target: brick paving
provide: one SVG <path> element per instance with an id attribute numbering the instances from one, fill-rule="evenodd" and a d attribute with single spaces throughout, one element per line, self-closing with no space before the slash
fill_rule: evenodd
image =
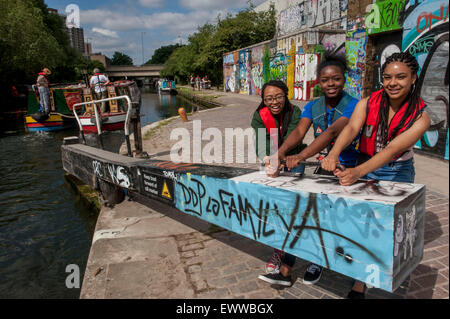
<path id="1" fill-rule="evenodd" d="M 264 282 L 256 278 L 264 271 L 265 264 L 272 253 L 272 248 L 225 230 L 215 227 L 196 227 L 195 223 L 206 223 L 186 214 L 185 219 L 189 220 L 191 231 L 169 233 L 167 238 L 174 239 L 179 253 L 179 262 L 186 279 L 189 298 L 248 298 L 268 299 L 272 298 L 291 299 L 344 299 L 352 285 L 352 279 L 332 271 L 324 270 L 321 280 L 315 285 L 307 286 L 302 283 L 302 276 L 309 262 L 298 259 L 293 269 L 293 275 L 296 279 L 292 287 L 282 288 Z M 421 263 L 396 292 L 389 293 L 379 289 L 368 289 L 366 295 L 368 299 L 449 299 L 449 266 L 448 225 L 449 205 L 448 196 L 427 189 L 426 198 L 426 214 L 424 255 Z M 247 128 L 258 101 L 255 97 L 222 94 L 217 102 L 226 101 L 227 107 L 196 113 L 189 120 L 202 119 L 202 127 L 217 127 L 222 130 L 227 126 Z M 167 152 L 176 141 L 169 141 L 167 137 L 173 128 L 184 127 L 192 133 L 192 122 L 185 123 L 177 118 L 155 131 L 148 139 L 144 140 L 144 150 L 151 154 L 163 153 L 155 158 L 170 159 Z M 448 162 L 440 161 L 440 169 L 448 175 Z M 233 163 L 224 165 L 255 167 L 259 164 L 239 164 Z M 132 203 L 142 211 L 149 208 Z M 307 138 L 311 140 L 313 135 L 309 131 Z M 175 225 L 178 221 L 169 221 Z M 159 213 L 165 214 L 160 208 Z M 416 165 L 416 171 L 421 168 Z M 222 116 L 226 111 L 227 117 Z M 116 208 L 120 209 L 121 203 Z M 127 253 L 123 252 L 125 258 Z"/>

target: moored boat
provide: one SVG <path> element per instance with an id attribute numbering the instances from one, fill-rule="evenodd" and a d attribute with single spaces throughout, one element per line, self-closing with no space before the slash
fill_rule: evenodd
<path id="1" fill-rule="evenodd" d="M 83 103 L 80 105 L 81 109 L 73 113 L 77 118 L 80 131 L 86 134 L 99 134 L 104 131 L 110 131 L 123 130 L 126 123 L 127 114 L 131 112 L 136 114 L 139 109 L 141 101 L 140 91 L 137 85 L 134 81 L 124 80 L 126 81 L 117 81 L 107 85 L 108 99 L 102 103 L 108 103 L 108 111 L 103 113 L 99 113 L 99 107 L 95 110 L 94 105 L 99 106 L 103 99 L 94 101 L 90 89 L 85 87 L 83 90 Z M 127 101 L 124 99 L 115 99 L 120 96 L 127 96 L 130 100 L 132 110 L 128 111 L 129 107 Z M 94 103 L 87 103 L 92 101 Z"/>
<path id="2" fill-rule="evenodd" d="M 168 94 L 175 95 L 178 93 L 176 87 L 176 85 L 175 81 L 171 81 L 164 79 L 160 79 L 158 82 L 158 92 L 161 94 Z"/>
<path id="3" fill-rule="evenodd" d="M 41 111 L 39 95 L 35 86 L 31 87 L 28 93 L 28 99 L 27 112 L 25 115 L 25 126 L 28 131 L 54 131 L 63 130 L 75 126 L 75 118 L 73 115 L 73 105 L 82 101 L 82 90 L 84 83 L 77 84 L 55 85 L 50 88 L 50 112 L 47 114 Z"/>

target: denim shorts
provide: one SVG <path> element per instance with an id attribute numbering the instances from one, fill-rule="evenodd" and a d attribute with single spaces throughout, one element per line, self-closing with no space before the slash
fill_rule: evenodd
<path id="1" fill-rule="evenodd" d="M 409 183 L 414 183 L 415 176 L 414 159 L 412 158 L 408 160 L 396 162 L 392 162 L 370 173 L 363 177 L 363 179 L 379 180 L 386 181 L 404 182 Z"/>

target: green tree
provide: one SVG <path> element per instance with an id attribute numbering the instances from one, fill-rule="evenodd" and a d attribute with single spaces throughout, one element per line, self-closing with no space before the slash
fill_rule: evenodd
<path id="1" fill-rule="evenodd" d="M 213 84 L 221 84 L 223 76 L 222 71 L 223 54 L 238 49 L 262 42 L 273 38 L 276 30 L 276 13 L 273 5 L 266 12 L 257 12 L 253 11 L 253 7 L 250 2 L 250 7 L 240 12 L 235 16 L 229 14 L 223 18 L 218 16 L 216 25 L 208 23 L 198 28 L 197 32 L 188 37 L 188 45 L 175 50 L 165 64 L 163 72 L 164 76 L 174 76 L 180 79 L 184 84 L 192 73 L 203 75 L 207 74 L 211 80 Z"/>
<path id="2" fill-rule="evenodd" d="M 111 65 L 133 65 L 133 60 L 127 55 L 123 53 L 116 51 L 115 51 L 113 56 L 111 60 Z"/>
<path id="3" fill-rule="evenodd" d="M 64 28 L 64 21 L 59 15 L 48 12 L 47 6 L 43 0 L 18 0 L 12 1 L 0 0 L 0 71 L 2 75 L 0 79 L 0 98 L 7 103 L 11 85 L 35 83 L 38 72 L 44 67 L 51 69 L 52 73 L 50 79 L 52 83 L 73 81 L 82 79 L 83 75 L 80 71 L 86 63 L 88 71 L 91 69 L 92 63 L 84 58 L 81 53 L 70 47 L 68 35 Z"/>
<path id="4" fill-rule="evenodd" d="M 146 62 L 145 65 L 154 64 L 163 64 L 167 61 L 170 56 L 176 49 L 181 47 L 181 45 L 177 44 L 172 44 L 174 45 L 163 46 L 155 50 L 155 51 L 151 59 Z"/>

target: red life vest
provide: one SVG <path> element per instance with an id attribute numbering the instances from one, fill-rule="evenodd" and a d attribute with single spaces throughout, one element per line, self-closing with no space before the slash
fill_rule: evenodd
<path id="1" fill-rule="evenodd" d="M 50 83 L 47 77 L 46 78 L 46 74 L 43 72 L 39 72 L 38 75 L 40 75 L 44 76 L 44 78 L 48 85 L 50 84 Z"/>
<path id="2" fill-rule="evenodd" d="M 283 136 L 279 136 L 278 131 L 278 129 L 276 125 L 275 119 L 267 106 L 263 107 L 259 111 L 260 116 L 265 126 L 267 131 L 269 134 L 275 149 L 276 150 L 278 150 L 278 143 L 280 139 L 280 145 L 283 141 Z M 282 126 L 283 112 L 281 113 L 280 122 L 280 133 L 282 130 Z"/>
<path id="3" fill-rule="evenodd" d="M 360 152 L 368 155 L 371 157 L 375 155 L 375 145 L 377 133 L 380 108 L 381 108 L 381 100 L 383 89 L 372 93 L 368 99 L 366 111 L 366 119 L 360 139 Z M 392 119 L 388 129 L 388 141 L 390 141 L 396 136 L 392 136 L 394 128 L 398 126 L 408 106 L 408 102 L 405 102 L 395 114 Z M 419 113 L 421 113 L 426 106 L 425 102 L 421 99 L 419 99 L 418 106 L 407 118 L 403 127 L 399 129 L 397 135 L 408 129 L 413 124 L 412 119 Z M 398 154 L 394 159 L 397 158 L 403 154 Z"/>

